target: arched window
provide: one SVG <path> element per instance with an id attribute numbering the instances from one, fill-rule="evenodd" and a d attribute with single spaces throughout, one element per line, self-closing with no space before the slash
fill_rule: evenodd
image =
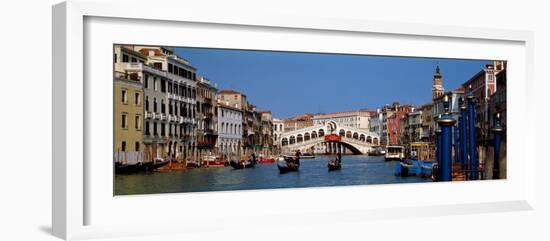
<path id="1" fill-rule="evenodd" d="M 283 138 L 281 142 L 282 146 L 284 146 L 288 145 L 288 139 L 287 138 Z"/>
<path id="2" fill-rule="evenodd" d="M 378 145 L 379 143 L 378 138 L 374 138 L 373 140 L 373 144 Z"/>
<path id="3" fill-rule="evenodd" d="M 319 132 L 319 137 L 323 137 L 325 135 L 324 130 L 325 129 L 319 129 L 318 134 Z"/>
<path id="4" fill-rule="evenodd" d="M 316 131 L 312 131 L 311 136 L 312 139 L 314 139 L 318 137 L 317 134 L 317 132 Z"/>
<path id="5" fill-rule="evenodd" d="M 368 136 L 366 140 L 367 143 L 372 143 L 372 139 L 371 136 Z"/>
<path id="6" fill-rule="evenodd" d="M 366 135 L 362 134 L 359 136 L 359 140 L 364 142 L 365 140 L 365 136 Z"/>
<path id="7" fill-rule="evenodd" d="M 353 135 L 353 139 L 359 139 L 359 137 L 358 133 L 354 132 Z"/>
<path id="8" fill-rule="evenodd" d="M 311 139 L 310 134 L 311 133 L 306 132 L 304 135 L 304 141 L 307 141 Z"/>
<path id="9" fill-rule="evenodd" d="M 345 136 L 345 132 L 342 128 L 339 132 L 340 137 L 341 136 Z"/>
<path id="10" fill-rule="evenodd" d="M 303 142 L 303 138 L 302 134 L 298 134 L 296 139 L 297 143 Z"/>
<path id="11" fill-rule="evenodd" d="M 291 145 L 296 143 L 296 140 L 294 136 L 290 136 L 289 140 L 289 144 Z"/>
<path id="12" fill-rule="evenodd" d="M 352 138 L 352 132 L 351 131 L 347 131 L 346 133 L 346 137 L 348 138 Z"/>

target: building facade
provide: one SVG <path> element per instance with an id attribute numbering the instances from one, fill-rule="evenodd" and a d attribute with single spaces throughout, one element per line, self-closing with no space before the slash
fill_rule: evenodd
<path id="1" fill-rule="evenodd" d="M 500 61 L 496 61 L 495 64 L 487 64 L 484 69 L 481 70 L 467 81 L 463 83 L 462 87 L 467 94 L 472 93 L 477 102 L 476 105 L 476 132 L 478 135 L 476 139 L 477 141 L 482 142 L 488 141 L 490 133 L 489 121 L 490 117 L 489 107 L 490 97 L 494 94 L 497 89 L 496 80 L 495 75 L 505 67 Z M 498 66 L 498 71 L 494 66 Z"/>
<path id="2" fill-rule="evenodd" d="M 407 129 L 405 129 L 405 131 L 409 137 L 408 143 L 409 142 L 418 142 L 422 141 L 422 136 L 424 136 L 424 130 L 422 121 L 423 111 L 421 108 L 417 108 L 411 112 L 406 114 Z"/>
<path id="3" fill-rule="evenodd" d="M 218 103 L 217 110 L 218 122 L 218 139 L 216 144 L 220 154 L 222 154 L 225 160 L 228 160 L 232 158 L 240 158 L 242 151 L 242 139 L 243 135 L 242 116 L 242 111 L 239 109 L 232 106 L 229 106 L 222 103 Z"/>
<path id="4" fill-rule="evenodd" d="M 334 121 L 340 125 L 360 129 L 368 130 L 370 127 L 369 122 L 370 124 L 370 119 L 371 111 L 367 110 L 359 110 L 355 111 L 342 112 L 315 114 L 312 119 L 314 125 L 324 125 L 328 121 Z"/>
<path id="5" fill-rule="evenodd" d="M 383 133 L 386 137 L 387 145 L 396 145 L 400 143 L 401 133 L 401 119 L 403 119 L 407 113 L 412 112 L 415 108 L 411 105 L 401 105 L 397 102 L 390 107 L 384 109 L 385 116 L 383 114 L 383 119 L 385 122 L 385 131 L 383 128 Z"/>
<path id="6" fill-rule="evenodd" d="M 124 72 L 115 71 L 114 88 L 114 139 L 115 161 L 125 163 L 133 163 L 142 162 L 146 159 L 143 155 L 143 91 L 141 79 L 134 75 L 130 75 Z"/>
<path id="7" fill-rule="evenodd" d="M 215 148 L 218 137 L 218 127 L 217 120 L 218 122 L 216 107 L 216 99 L 217 89 L 206 77 L 197 77 L 197 104 L 196 102 L 197 109 L 197 147 L 201 155 L 204 154 L 211 155 L 216 152 Z"/>
<path id="8" fill-rule="evenodd" d="M 382 109 L 376 109 L 378 110 L 372 113 L 371 114 L 371 115 L 369 123 L 369 127 L 370 131 L 376 134 L 381 137 L 383 133 L 382 134 L 383 128 L 383 114 L 381 110 Z"/>
<path id="9" fill-rule="evenodd" d="M 222 90 L 217 93 L 220 102 L 224 105 L 233 107 L 243 111 L 247 109 L 247 99 L 246 95 L 234 90 Z"/>
<path id="10" fill-rule="evenodd" d="M 506 73 L 506 69 L 503 70 L 496 74 L 496 83 L 497 87 L 495 93 L 491 96 L 490 103 L 490 108 L 489 110 L 491 114 L 490 117 L 491 118 L 490 122 L 493 127 L 495 123 L 495 115 L 500 112 L 500 120 L 502 128 L 506 128 L 507 113 L 506 109 L 506 86 L 507 80 Z"/>
<path id="11" fill-rule="evenodd" d="M 297 130 L 308 127 L 313 126 L 313 114 L 306 113 L 306 114 L 299 115 L 294 117 L 284 119 L 283 121 L 284 123 L 283 128 L 284 126 L 284 131 L 282 132 L 289 132 Z"/>
<path id="12" fill-rule="evenodd" d="M 275 142 L 273 140 L 273 127 L 274 129 L 273 119 L 271 111 L 260 111 L 261 127 L 261 136 L 260 145 L 262 146 L 261 150 L 264 155 L 269 155 L 273 153 L 274 153 L 274 151 L 273 147 Z"/>
<path id="13" fill-rule="evenodd" d="M 196 111 L 196 82 L 195 69 L 186 61 L 174 55 L 171 49 L 160 47 L 147 47 L 124 45 L 117 45 L 114 52 L 115 66 L 115 76 L 127 76 L 131 79 L 136 79 L 140 81 L 142 93 L 141 99 L 143 116 L 141 119 L 143 131 L 143 148 L 139 148 L 147 160 L 159 158 L 181 161 L 192 158 L 195 153 L 196 121 L 195 117 Z"/>
<path id="14" fill-rule="evenodd" d="M 435 143 L 435 124 L 433 111 L 433 102 L 431 102 L 426 104 L 422 105 L 422 117 L 421 115 L 422 120 L 421 120 L 423 132 L 422 131 L 421 141 L 425 142 L 434 143 Z"/>

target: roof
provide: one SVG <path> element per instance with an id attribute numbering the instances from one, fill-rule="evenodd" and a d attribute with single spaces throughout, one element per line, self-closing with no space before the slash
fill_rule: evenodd
<path id="1" fill-rule="evenodd" d="M 226 89 L 224 90 L 222 90 L 217 93 L 221 94 L 242 94 L 239 92 L 234 90 Z"/>
<path id="2" fill-rule="evenodd" d="M 359 109 L 361 110 L 347 111 L 338 112 L 328 113 L 319 113 L 314 115 L 313 118 L 322 118 L 330 116 L 344 116 L 356 114 L 361 113 L 368 113 L 369 115 L 369 116 L 377 112 L 364 109 Z"/>
<path id="3" fill-rule="evenodd" d="M 218 103 L 218 107 L 221 108 L 230 109 L 236 111 L 242 112 L 242 110 L 238 108 L 228 105 L 227 105 L 223 103 Z"/>
<path id="4" fill-rule="evenodd" d="M 141 59 L 145 59 L 147 58 L 146 55 L 145 55 L 138 51 L 134 50 L 134 46 L 132 45 L 120 45 L 121 52 L 122 51 L 124 51 L 137 56 L 138 57 L 143 58 Z"/>
<path id="5" fill-rule="evenodd" d="M 159 50 L 161 49 L 153 48 L 148 48 L 146 47 L 139 50 L 139 51 L 142 55 L 147 56 L 148 56 L 150 51 L 153 51 L 154 52 L 154 56 L 164 56 L 164 54 Z"/>
<path id="6" fill-rule="evenodd" d="M 313 116 L 313 114 L 307 113 L 305 114 L 299 115 L 292 117 L 283 119 L 283 121 L 304 121 L 311 120 Z"/>

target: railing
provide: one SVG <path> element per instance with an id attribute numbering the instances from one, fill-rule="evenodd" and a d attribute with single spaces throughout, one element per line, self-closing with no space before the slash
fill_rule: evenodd
<path id="1" fill-rule="evenodd" d="M 313 138 L 309 140 L 306 141 L 296 142 L 292 144 L 285 145 L 284 147 L 293 147 L 305 145 L 309 145 L 317 142 L 320 143 L 325 141 L 324 137 L 316 137 L 318 138 Z M 369 146 L 374 144 L 370 143 L 369 143 L 365 141 L 357 140 L 359 139 L 350 138 L 343 136 L 341 136 L 341 141 L 343 142 L 361 145 L 365 145 Z"/>
<path id="2" fill-rule="evenodd" d="M 317 138 L 311 139 L 306 141 L 296 142 L 292 144 L 285 145 L 284 147 L 292 147 L 296 146 L 309 145 L 314 143 L 319 142 L 319 143 L 324 141 L 324 138 L 319 137 Z"/>
<path id="3" fill-rule="evenodd" d="M 346 142 L 351 143 L 363 145 L 372 145 L 372 143 L 367 143 L 369 142 L 359 140 L 357 139 L 345 137 L 342 137 L 342 140 Z"/>

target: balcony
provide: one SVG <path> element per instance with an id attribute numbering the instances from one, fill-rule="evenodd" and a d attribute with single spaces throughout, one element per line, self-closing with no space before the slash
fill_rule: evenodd
<path id="1" fill-rule="evenodd" d="M 139 71 L 145 71 L 153 73 L 157 75 L 165 77 L 167 76 L 166 72 L 159 70 L 145 64 L 141 63 L 116 63 L 122 65 L 123 65 L 124 69 L 128 70 Z"/>
<path id="2" fill-rule="evenodd" d="M 145 118 L 148 119 L 154 119 L 154 113 L 147 111 L 145 113 Z"/>
<path id="3" fill-rule="evenodd" d="M 217 133 L 213 130 L 215 129 L 212 129 L 208 128 L 204 130 L 204 134 L 207 135 L 217 135 Z"/>
<path id="4" fill-rule="evenodd" d="M 167 115 L 162 113 L 160 115 L 160 119 L 161 121 L 165 121 L 167 119 Z"/>
<path id="5" fill-rule="evenodd" d="M 176 94 L 170 93 L 168 93 L 168 97 L 169 99 L 173 99 L 178 100 L 179 98 Z"/>

